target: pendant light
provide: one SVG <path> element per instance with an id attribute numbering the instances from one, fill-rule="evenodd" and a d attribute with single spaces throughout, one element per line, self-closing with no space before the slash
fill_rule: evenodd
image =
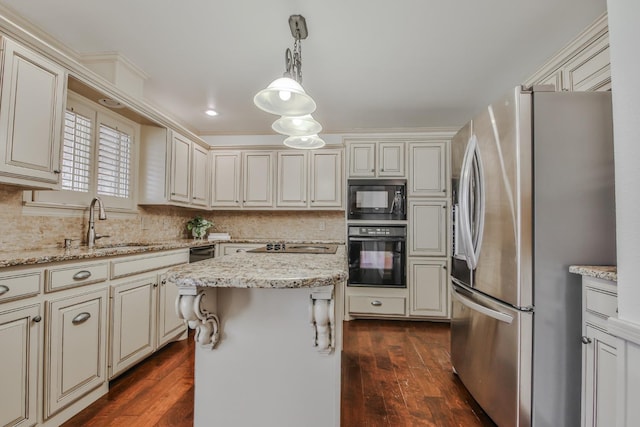
<path id="1" fill-rule="evenodd" d="M 318 135 L 308 135 L 306 136 L 291 136 L 285 139 L 283 143 L 287 146 L 291 148 L 302 149 L 315 149 L 323 147 L 325 145 L 325 141 L 321 139 Z"/>
<path id="2" fill-rule="evenodd" d="M 293 136 L 301 136 L 318 134 L 322 130 L 322 126 L 309 114 L 302 116 L 283 116 L 272 124 L 272 129 L 281 134 Z"/>
<path id="3" fill-rule="evenodd" d="M 316 109 L 316 103 L 305 91 L 301 84 L 302 80 L 301 69 L 302 65 L 301 40 L 306 39 L 308 35 L 305 18 L 301 15 L 290 15 L 289 22 L 291 33 L 295 40 L 293 50 L 287 48 L 285 52 L 285 62 L 286 68 L 283 77 L 275 80 L 264 89 L 258 92 L 254 97 L 254 104 L 263 111 L 282 116 L 272 124 L 272 129 L 277 132 L 289 136 L 284 142 L 286 146 L 294 148 L 311 149 L 323 147 L 326 143 L 317 135 L 323 128 L 311 115 Z"/>

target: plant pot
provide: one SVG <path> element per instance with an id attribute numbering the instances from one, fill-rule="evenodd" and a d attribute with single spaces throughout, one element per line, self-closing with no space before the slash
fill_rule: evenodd
<path id="1" fill-rule="evenodd" d="M 205 235 L 207 231 L 207 229 L 205 228 L 192 228 L 192 234 L 194 238 L 194 239 L 198 239 L 202 240 Z"/>

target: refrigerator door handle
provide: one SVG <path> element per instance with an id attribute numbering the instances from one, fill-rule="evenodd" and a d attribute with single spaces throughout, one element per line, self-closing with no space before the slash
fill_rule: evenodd
<path id="1" fill-rule="evenodd" d="M 460 237 L 462 241 L 462 249 L 469 269 L 474 270 L 477 265 L 477 261 L 473 244 L 471 230 L 471 223 L 469 202 L 469 198 L 471 175 L 473 164 L 473 159 L 477 144 L 477 140 L 474 134 L 469 140 L 463 160 L 461 173 L 459 199 L 459 207 Z"/>
<path id="2" fill-rule="evenodd" d="M 457 300 L 462 304 L 473 310 L 495 319 L 502 322 L 509 324 L 513 323 L 513 316 L 500 312 L 484 306 L 475 302 L 459 293 L 452 285 L 451 291 L 452 290 L 453 297 Z"/>

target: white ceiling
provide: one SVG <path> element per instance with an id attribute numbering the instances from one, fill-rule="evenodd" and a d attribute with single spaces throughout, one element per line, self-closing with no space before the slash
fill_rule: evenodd
<path id="1" fill-rule="evenodd" d="M 252 103 L 253 95 L 284 72 L 284 49 L 294 46 L 287 19 L 292 14 L 302 14 L 306 19 L 310 37 L 302 42 L 304 88 L 317 102 L 318 108 L 314 116 L 324 127 L 324 132 L 338 133 L 384 129 L 405 130 L 462 125 L 478 110 L 510 87 L 522 82 L 556 52 L 606 10 L 606 0 L 230 0 L 60 0 L 0 0 L 0 4 L 7 6 L 78 53 L 119 52 L 149 75 L 145 85 L 145 97 L 201 134 L 267 134 L 275 117 L 258 109 Z M 220 111 L 220 116 L 211 119 L 202 113 L 208 106 Z"/>

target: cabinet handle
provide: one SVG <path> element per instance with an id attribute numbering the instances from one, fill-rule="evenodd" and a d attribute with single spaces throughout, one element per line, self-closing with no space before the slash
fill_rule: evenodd
<path id="1" fill-rule="evenodd" d="M 379 170 L 382 172 L 384 172 L 384 169 Z"/>
<path id="2" fill-rule="evenodd" d="M 75 280 L 84 280 L 90 277 L 91 276 L 91 272 L 86 270 L 82 270 L 74 274 L 72 278 Z"/>
<path id="3" fill-rule="evenodd" d="M 581 340 L 583 344 L 590 344 L 592 342 L 591 338 L 585 337 L 587 336 L 582 336 Z"/>
<path id="4" fill-rule="evenodd" d="M 377 300 L 375 300 L 371 302 L 371 305 L 377 307 L 382 306 L 382 302 Z"/>
<path id="5" fill-rule="evenodd" d="M 155 288 L 159 287 L 158 286 L 158 283 L 154 283 L 153 286 Z"/>
<path id="6" fill-rule="evenodd" d="M 167 281 L 166 279 L 163 279 L 161 282 L 162 285 L 166 285 Z"/>
<path id="7" fill-rule="evenodd" d="M 54 170 L 53 173 L 56 174 L 60 174 L 60 170 Z"/>
<path id="8" fill-rule="evenodd" d="M 446 267 L 448 266 L 444 265 L 441 267 L 446 270 L 448 268 Z"/>
<path id="9" fill-rule="evenodd" d="M 176 195 L 176 193 L 174 192 L 172 192 L 171 195 Z"/>
<path id="10" fill-rule="evenodd" d="M 32 320 L 33 322 L 38 323 L 42 320 L 42 317 L 40 315 L 36 315 Z"/>
<path id="11" fill-rule="evenodd" d="M 375 169 L 371 169 L 371 172 L 375 172 Z"/>
<path id="12" fill-rule="evenodd" d="M 75 325 L 78 325 L 83 323 L 88 320 L 91 316 L 91 314 L 87 312 L 83 312 L 79 314 L 72 319 L 72 323 Z"/>
<path id="13" fill-rule="evenodd" d="M 4 285 L 0 285 L 0 295 L 3 295 L 9 292 L 10 290 L 10 288 L 8 286 Z"/>

